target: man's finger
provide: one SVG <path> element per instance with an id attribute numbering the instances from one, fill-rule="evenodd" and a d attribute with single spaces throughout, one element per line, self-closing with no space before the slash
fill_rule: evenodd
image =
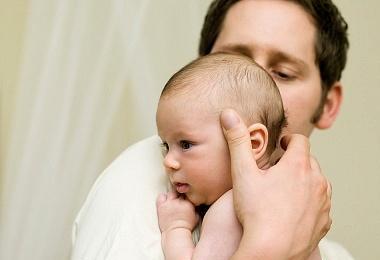
<path id="1" fill-rule="evenodd" d="M 331 182 L 328 181 L 327 192 L 328 197 L 331 201 L 332 195 L 332 187 Z"/>
<path id="2" fill-rule="evenodd" d="M 223 129 L 224 135 L 228 144 L 230 153 L 231 161 L 231 168 L 233 181 L 235 182 L 235 178 L 239 178 L 244 177 L 243 173 L 250 172 L 259 172 L 258 168 L 253 156 L 252 151 L 252 147 L 249 133 L 247 128 L 239 116 L 233 109 L 227 109 L 222 112 L 220 117 L 221 125 Z"/>
<path id="3" fill-rule="evenodd" d="M 291 135 L 287 135 L 283 137 L 282 138 L 280 144 L 281 142 L 281 146 L 285 151 L 285 152 L 279 162 L 279 163 L 284 162 L 289 162 L 293 163 L 298 162 L 304 162 L 310 164 L 310 144 L 308 138 L 302 135 L 298 134 L 293 134 Z"/>
<path id="4" fill-rule="evenodd" d="M 315 172 L 321 173 L 321 169 L 319 164 L 315 158 L 314 156 L 310 156 L 310 163 L 311 167 L 314 171 Z"/>

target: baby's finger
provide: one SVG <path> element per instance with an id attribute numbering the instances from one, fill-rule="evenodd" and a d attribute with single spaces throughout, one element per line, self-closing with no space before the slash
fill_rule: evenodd
<path id="1" fill-rule="evenodd" d="M 159 194 L 156 200 L 156 204 L 157 208 L 159 206 L 167 200 L 167 195 L 166 193 L 162 193 L 160 194 Z"/>
<path id="2" fill-rule="evenodd" d="M 171 199 L 169 200 L 175 199 L 179 196 L 178 195 L 175 191 L 169 191 L 167 194 L 167 199 Z"/>

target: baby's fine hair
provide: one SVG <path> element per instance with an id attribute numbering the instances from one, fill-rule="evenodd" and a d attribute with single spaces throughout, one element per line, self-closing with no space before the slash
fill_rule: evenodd
<path id="1" fill-rule="evenodd" d="M 161 99 L 175 96 L 176 95 L 184 95 L 189 98 L 189 102 L 195 100 L 194 106 L 199 106 L 206 102 L 213 107 L 215 111 L 220 112 L 224 109 L 231 108 L 238 112 L 248 126 L 254 123 L 262 123 L 267 127 L 269 135 L 267 150 L 269 154 L 273 152 L 278 144 L 282 129 L 286 126 L 286 119 L 280 93 L 275 83 L 269 74 L 249 57 L 235 54 L 218 53 L 214 53 L 196 59 L 185 66 L 172 76 L 166 84 L 161 94 Z"/>

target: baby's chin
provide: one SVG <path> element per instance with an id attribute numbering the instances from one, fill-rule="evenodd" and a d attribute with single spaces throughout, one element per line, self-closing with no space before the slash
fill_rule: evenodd
<path id="1" fill-rule="evenodd" d="M 203 202 L 199 197 L 194 194 L 190 192 L 185 194 L 187 200 L 189 201 L 196 207 L 200 205 L 204 204 L 204 200 Z"/>
<path id="2" fill-rule="evenodd" d="M 187 200 L 191 202 L 195 207 L 203 206 L 207 206 L 208 207 L 214 203 L 215 201 L 216 200 L 210 201 L 212 202 L 208 201 L 207 201 L 204 199 L 196 198 L 198 197 L 191 195 L 193 194 L 186 194 L 186 196 Z"/>
<path id="3" fill-rule="evenodd" d="M 203 204 L 202 202 L 194 198 L 192 197 L 194 196 L 189 195 L 191 196 L 186 195 L 186 199 L 192 203 L 195 207 L 199 206 Z"/>

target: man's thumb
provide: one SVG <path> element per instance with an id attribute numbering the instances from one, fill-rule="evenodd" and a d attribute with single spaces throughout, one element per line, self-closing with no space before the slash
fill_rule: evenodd
<path id="1" fill-rule="evenodd" d="M 245 171 L 254 171 L 257 167 L 257 166 L 252 153 L 252 147 L 249 133 L 247 128 L 243 121 L 235 111 L 231 109 L 227 109 L 222 112 L 220 118 L 221 126 L 222 126 L 225 138 L 228 144 L 231 160 L 231 169 L 233 178 L 238 177 L 237 175 L 244 174 Z"/>

